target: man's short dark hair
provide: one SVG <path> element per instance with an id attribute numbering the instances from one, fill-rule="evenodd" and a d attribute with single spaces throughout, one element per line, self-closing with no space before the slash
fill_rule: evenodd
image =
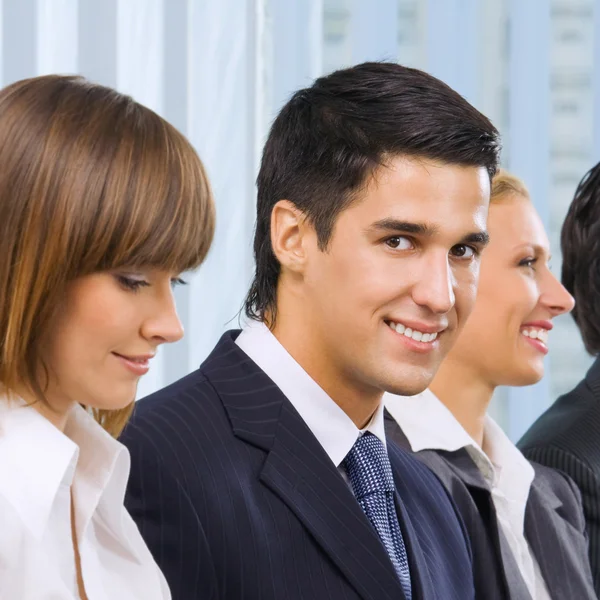
<path id="1" fill-rule="evenodd" d="M 600 353 L 600 162 L 586 174 L 579 184 L 563 225 L 561 233 L 562 267 L 562 282 L 575 299 L 576 304 L 572 312 L 573 317 L 579 328 L 587 351 L 594 356 Z"/>
<path id="2" fill-rule="evenodd" d="M 265 146 L 258 178 L 257 219 L 254 242 L 256 273 L 245 303 L 246 315 L 261 321 L 267 311 L 274 320 L 276 309 L 276 294 L 280 265 L 272 250 L 270 227 L 272 209 L 279 200 L 287 199 L 300 209 L 315 228 L 320 248 L 326 250 L 337 215 L 350 205 L 370 175 L 390 157 L 402 155 L 438 160 L 451 164 L 486 168 L 491 178 L 497 170 L 499 154 L 499 134 L 490 121 L 447 85 L 427 73 L 392 63 L 373 62 L 338 71 L 316 80 L 311 87 L 296 92 L 275 119 Z"/>

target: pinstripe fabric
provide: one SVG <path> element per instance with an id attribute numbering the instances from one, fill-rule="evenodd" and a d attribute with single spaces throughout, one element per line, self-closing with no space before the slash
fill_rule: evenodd
<path id="1" fill-rule="evenodd" d="M 596 598 L 586 557 L 586 537 L 579 496 L 571 481 L 555 471 L 534 463 L 535 475 L 525 513 L 525 535 L 535 556 L 552 597 L 558 600 L 583 600 Z M 531 600 L 531 596 L 522 578 L 507 542 L 498 524 L 489 488 L 476 465 L 465 450 L 453 452 L 423 451 L 414 454 L 437 475 L 453 499 L 463 519 L 473 547 L 476 597 L 482 600 Z M 410 444 L 395 420 L 386 412 L 386 436 L 410 452 Z"/>
<path id="2" fill-rule="evenodd" d="M 132 467 L 126 504 L 170 585 L 174 600 L 212 599 L 241 600 L 349 599 L 400 600 L 404 597 L 394 568 L 377 536 L 345 481 L 292 406 L 267 376 L 234 343 L 236 332 L 227 332 L 201 369 L 137 404 L 134 415 L 121 439 L 131 451 Z M 436 478 L 415 459 L 391 444 L 388 449 L 397 488 L 396 507 L 413 577 L 413 598 L 425 600 L 467 600 L 474 597 L 470 547 L 450 500 Z"/>
<path id="3" fill-rule="evenodd" d="M 572 391 L 560 397 L 532 426 L 517 445 L 530 460 L 566 473 L 574 481 L 581 496 L 589 541 L 589 555 L 596 594 L 600 597 L 600 359 L 597 359 L 582 382 Z"/>

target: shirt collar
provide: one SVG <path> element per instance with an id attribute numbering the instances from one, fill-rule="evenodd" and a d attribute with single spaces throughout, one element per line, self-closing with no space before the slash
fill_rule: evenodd
<path id="1" fill-rule="evenodd" d="M 431 390 L 427 389 L 422 393 L 409 397 L 385 394 L 384 401 L 387 410 L 400 426 L 414 452 L 425 450 L 438 450 L 452 452 L 465 448 L 492 489 L 497 487 L 509 499 L 519 502 L 526 501 L 535 474 L 532 466 L 491 417 L 485 416 L 483 449 L 478 445 L 457 420 L 452 413 L 435 395 Z"/>
<path id="2" fill-rule="evenodd" d="M 350 418 L 335 402 L 310 376 L 291 355 L 264 324 L 253 322 L 246 326 L 235 342 L 279 388 L 295 408 L 319 442 L 336 467 L 340 465 L 360 435 L 367 431 L 375 435 L 385 444 L 383 402 L 377 409 L 368 425 L 360 431 Z"/>
<path id="3" fill-rule="evenodd" d="M 467 447 L 473 446 L 478 447 L 476 443 L 460 424 L 451 412 L 430 390 L 426 389 L 423 393 L 412 396 L 400 396 L 389 393 L 384 394 L 384 403 L 387 410 L 399 425 L 407 438 L 414 453 L 424 450 L 440 450 L 452 452 Z"/>
<path id="4" fill-rule="evenodd" d="M 524 506 L 527 500 L 535 474 L 533 467 L 516 446 L 510 440 L 504 432 L 492 418 L 486 417 L 484 428 L 483 449 L 494 467 L 496 474 L 495 486 L 500 490 L 507 499 Z"/>
<path id="5" fill-rule="evenodd" d="M 76 503 L 76 517 L 81 536 L 106 492 L 123 500 L 128 470 L 128 455 L 123 446 L 115 440 L 79 405 L 72 406 L 63 434 L 34 408 L 26 405 L 22 400 L 10 401 L 4 396 L 0 396 L 0 492 L 18 512 L 36 536 L 43 536 L 56 495 L 61 485 L 73 485 L 74 494 L 82 501 Z M 106 502 L 107 518 L 113 518 L 109 507 L 115 501 Z"/>

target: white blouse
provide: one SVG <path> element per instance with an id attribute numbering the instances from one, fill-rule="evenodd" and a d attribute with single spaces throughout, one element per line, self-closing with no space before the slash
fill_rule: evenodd
<path id="1" fill-rule="evenodd" d="M 74 512 L 83 583 L 89 600 L 170 600 L 170 595 L 166 582 L 123 504 L 130 467 L 129 453 L 125 447 L 106 433 L 84 409 L 77 405 L 72 409 L 63 434 L 32 407 L 10 402 L 0 395 L 0 600 L 79 600 L 71 527 L 71 493 L 74 499 Z"/>

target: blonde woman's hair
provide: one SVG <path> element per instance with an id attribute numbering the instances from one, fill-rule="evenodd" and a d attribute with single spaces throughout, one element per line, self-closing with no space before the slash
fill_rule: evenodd
<path id="1" fill-rule="evenodd" d="M 520 196 L 526 199 L 530 199 L 529 193 L 523 181 L 511 173 L 504 169 L 499 169 L 492 180 L 491 187 L 491 194 L 490 203 L 499 203 L 511 197 Z"/>
<path id="2" fill-rule="evenodd" d="M 179 272 L 199 267 L 208 252 L 214 232 L 214 206 L 209 183 L 201 161 L 185 137 L 154 112 L 125 95 L 79 77 L 50 75 L 16 82 L 0 91 L 0 296 L 0 385 L 9 392 L 24 384 L 42 403 L 49 372 L 39 348 L 57 307 L 64 301 L 67 284 L 80 276 L 123 267 L 147 267 Z M 112 411 L 89 409 L 104 428 L 116 437 L 122 430 L 133 408 L 133 403 L 125 409 Z"/>

